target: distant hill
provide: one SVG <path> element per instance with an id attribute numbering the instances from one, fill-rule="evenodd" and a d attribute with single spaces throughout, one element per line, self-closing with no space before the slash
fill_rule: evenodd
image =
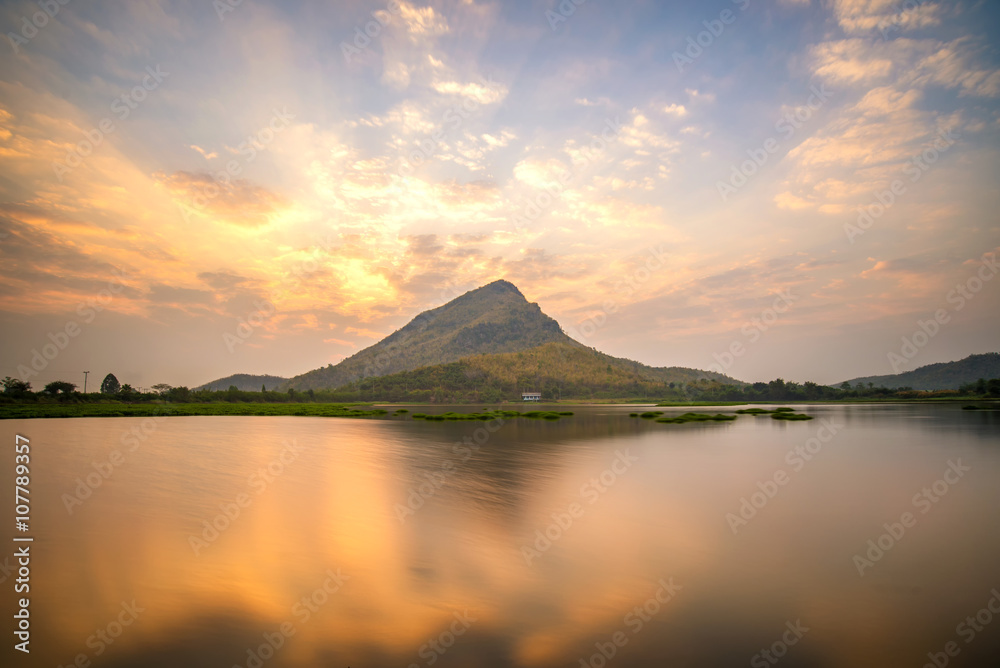
<path id="1" fill-rule="evenodd" d="M 235 385 L 239 390 L 246 391 L 260 391 L 263 385 L 268 390 L 274 390 L 289 379 L 283 377 L 268 375 L 236 374 L 210 382 L 193 389 L 200 390 L 205 389 L 214 391 L 223 390 L 228 390 L 230 386 Z"/>
<path id="2" fill-rule="evenodd" d="M 542 392 L 543 400 L 665 396 L 673 385 L 707 384 L 714 380 L 733 385 L 743 384 L 720 374 L 679 367 L 659 368 L 608 355 L 576 343 L 551 342 L 524 351 L 472 356 L 454 362 L 426 367 L 367 380 L 342 388 L 344 399 L 353 398 L 400 401 L 477 402 L 519 401 L 521 390 Z"/>
<path id="3" fill-rule="evenodd" d="M 435 388 L 450 388 L 453 397 L 487 386 L 502 388 L 505 396 L 521 389 L 561 387 L 563 396 L 594 396 L 593 391 L 641 392 L 645 386 L 692 382 L 700 378 L 738 385 L 742 383 L 720 374 L 676 367 L 658 368 L 607 355 L 585 346 L 566 335 L 556 321 L 542 312 L 537 304 L 528 302 L 514 285 L 502 279 L 467 293 L 438 308 L 421 313 L 403 328 L 342 362 L 297 376 L 279 388 L 300 390 L 368 387 L 369 379 L 378 378 L 370 387 L 373 392 L 398 382 L 404 395 L 415 389 L 433 394 Z"/>
<path id="4" fill-rule="evenodd" d="M 856 378 L 847 381 L 853 386 L 860 383 L 866 386 L 870 383 L 877 387 L 895 388 L 902 387 L 909 387 L 915 390 L 932 390 L 959 389 L 962 385 L 974 383 L 980 378 L 989 379 L 1000 378 L 1000 352 L 971 355 L 959 361 L 932 364 L 920 367 L 912 371 L 899 374 Z"/>

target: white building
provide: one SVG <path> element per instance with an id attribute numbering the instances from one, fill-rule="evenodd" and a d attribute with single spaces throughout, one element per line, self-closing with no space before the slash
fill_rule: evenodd
<path id="1" fill-rule="evenodd" d="M 522 401 L 541 401 L 541 392 L 522 392 Z"/>

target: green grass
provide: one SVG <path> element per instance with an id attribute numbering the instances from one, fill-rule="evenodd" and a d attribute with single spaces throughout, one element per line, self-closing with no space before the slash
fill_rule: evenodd
<path id="1" fill-rule="evenodd" d="M 388 414 L 386 410 L 360 407 L 356 404 L 284 403 L 226 403 L 131 404 L 0 404 L 0 419 L 63 418 L 172 416 L 297 416 L 367 418 L 379 417 Z"/>
<path id="2" fill-rule="evenodd" d="M 693 413 L 689 412 L 678 416 L 657 418 L 655 421 L 659 423 L 676 424 L 681 424 L 690 422 L 727 421 L 733 421 L 737 419 L 737 415 L 729 415 L 717 414 L 713 415 L 705 413 Z"/>
<path id="3" fill-rule="evenodd" d="M 773 412 L 770 417 L 776 420 L 795 421 L 810 420 L 814 419 L 813 417 L 805 414 L 799 414 L 792 412 Z"/>
<path id="4" fill-rule="evenodd" d="M 772 410 L 753 408 L 737 410 L 734 415 L 699 413 L 688 412 L 680 415 L 665 417 L 658 417 L 654 420 L 659 423 L 674 424 L 682 424 L 692 422 L 704 422 L 715 421 L 719 422 L 736 420 L 741 414 L 757 416 L 767 415 L 773 419 L 791 421 L 810 420 L 814 418 L 808 415 L 795 413 L 793 408 L 781 407 Z M 656 416 L 654 414 L 663 412 L 647 412 L 638 417 Z"/>

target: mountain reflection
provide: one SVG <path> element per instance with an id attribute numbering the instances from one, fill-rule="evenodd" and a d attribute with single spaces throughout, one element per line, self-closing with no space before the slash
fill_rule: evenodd
<path id="1" fill-rule="evenodd" d="M 985 416 L 923 414 L 925 424 L 863 409 L 844 421 L 844 433 L 735 536 L 724 518 L 817 427 L 748 417 L 720 425 L 662 425 L 627 417 L 628 409 L 593 407 L 557 422 L 510 420 L 476 443 L 479 422 L 427 423 L 406 419 L 376 421 L 297 418 L 169 418 L 70 514 L 62 498 L 116 447 L 132 420 L 33 421 L 16 425 L 39 443 L 36 515 L 35 652 L 52 665 L 72 666 L 79 656 L 100 666 L 427 666 L 745 665 L 799 620 L 808 630 L 788 651 L 782 666 L 893 665 L 904 655 L 914 663 L 952 638 L 955 623 L 985 604 L 992 583 L 986 575 L 1000 554 L 995 533 L 1000 493 L 987 482 L 1000 470 L 996 448 L 984 448 L 998 426 Z M 860 579 L 850 560 L 956 452 L 977 472 L 914 529 L 906 544 Z M 997 634 L 985 634 L 952 665 L 968 665 L 998 649 Z M 142 610 L 123 630 L 110 626 L 132 602 Z M 298 450 L 293 460 L 279 458 L 289 442 Z M 98 639 L 101 631 L 121 631 L 110 644 Z"/>

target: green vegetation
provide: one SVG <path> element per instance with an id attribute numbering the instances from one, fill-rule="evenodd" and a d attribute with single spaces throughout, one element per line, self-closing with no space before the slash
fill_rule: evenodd
<path id="1" fill-rule="evenodd" d="M 894 375 L 863 377 L 847 381 L 852 387 L 914 387 L 926 390 L 938 390 L 957 389 L 964 393 L 985 395 L 988 391 L 986 383 L 994 382 L 992 397 L 1000 397 L 1000 353 L 990 353 L 973 355 L 958 361 L 926 365 L 908 372 Z"/>
<path id="2" fill-rule="evenodd" d="M 811 416 L 795 413 L 791 407 L 781 407 L 772 410 L 753 408 L 737 410 L 734 415 L 699 413 L 690 412 L 675 416 L 661 417 L 664 411 L 649 411 L 642 413 L 630 413 L 630 417 L 637 417 L 651 419 L 658 423 L 675 424 L 682 424 L 690 422 L 729 421 L 735 421 L 740 415 L 769 416 L 774 419 L 795 421 L 800 420 L 812 420 Z"/>
<path id="3" fill-rule="evenodd" d="M 775 412 L 770 415 L 771 419 L 780 420 L 795 421 L 810 420 L 814 419 L 813 417 L 805 414 L 799 414 L 792 412 Z"/>
<path id="4" fill-rule="evenodd" d="M 682 387 L 709 387 L 710 381 L 698 381 L 701 372 L 692 369 L 648 367 L 632 361 L 612 357 L 574 343 L 553 342 L 519 352 L 471 356 L 458 361 L 358 381 L 336 389 L 322 391 L 330 401 L 381 401 L 456 404 L 469 403 L 494 404 L 504 401 L 519 401 L 522 389 L 529 388 L 542 392 L 543 396 L 552 400 L 620 400 L 626 397 L 649 401 L 673 392 L 680 392 Z"/>
<path id="5" fill-rule="evenodd" d="M 531 411 L 523 413 L 513 410 L 488 410 L 475 413 L 462 413 L 448 412 L 440 414 L 434 414 L 416 413 L 410 416 L 414 419 L 420 419 L 432 421 L 461 420 L 472 420 L 487 421 L 499 418 L 523 418 L 534 419 L 557 420 L 564 416 L 572 416 L 572 412 Z"/>
<path id="6" fill-rule="evenodd" d="M 758 402 L 799 401 L 803 402 L 824 401 L 900 401 L 938 399 L 957 399 L 980 395 L 984 397 L 1000 397 L 1000 379 L 985 381 L 956 390 L 942 390 L 926 391 L 905 387 L 892 388 L 869 386 L 855 386 L 845 383 L 838 388 L 810 382 L 803 383 L 787 382 L 779 378 L 766 383 L 760 382 L 744 385 L 722 384 L 715 381 L 685 386 L 680 389 L 689 401 L 673 403 L 664 402 L 657 405 L 728 405 Z"/>
<path id="7" fill-rule="evenodd" d="M 186 403 L 172 404 L 160 403 L 128 404 L 114 403 L 43 404 L 0 404 L 0 419 L 107 417 L 141 417 L 167 415 L 174 416 L 298 416 L 321 417 L 372 418 L 385 415 L 387 411 L 380 409 L 362 408 L 341 404 L 243 404 L 221 403 Z"/>
<path id="8" fill-rule="evenodd" d="M 693 413 L 689 412 L 678 416 L 670 417 L 660 417 L 654 421 L 658 423 L 681 424 L 692 422 L 725 421 L 734 421 L 739 416 L 718 414 L 713 415 L 705 413 Z"/>

